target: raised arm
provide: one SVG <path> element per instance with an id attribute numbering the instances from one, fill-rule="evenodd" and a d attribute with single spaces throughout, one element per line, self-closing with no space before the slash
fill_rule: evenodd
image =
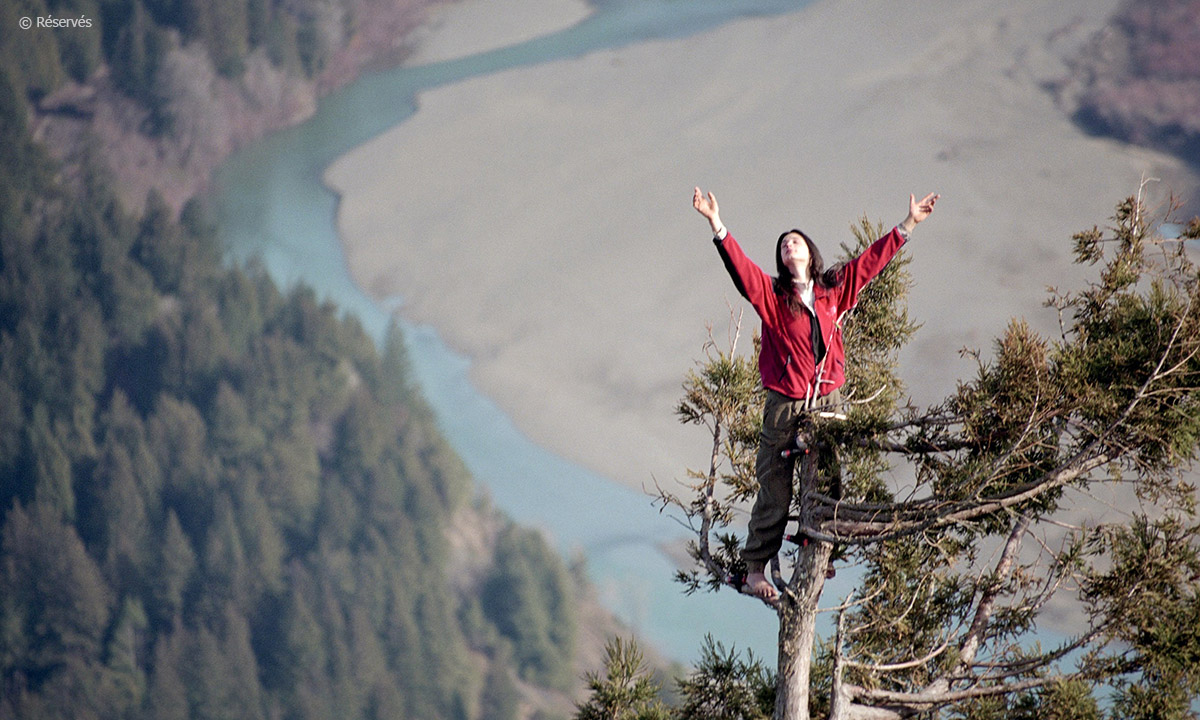
<path id="1" fill-rule="evenodd" d="M 930 193 L 919 201 L 915 199 L 914 195 L 910 194 L 910 203 L 909 212 L 907 216 L 900 226 L 905 233 L 911 233 L 917 224 L 923 221 L 933 212 L 936 201 L 939 199 L 940 195 L 934 193 Z"/>
<path id="2" fill-rule="evenodd" d="M 733 237 L 727 231 L 720 219 L 718 205 L 715 197 L 711 192 L 706 195 L 696 186 L 693 195 L 693 205 L 697 211 L 709 221 L 713 234 L 713 240 L 725 266 L 740 294 L 751 302 L 758 314 L 765 320 L 774 314 L 775 299 L 772 285 L 774 279 L 747 257 Z"/>
<path id="3" fill-rule="evenodd" d="M 714 194 L 709 192 L 706 197 L 698 186 L 694 188 L 693 205 L 697 211 L 709 221 L 714 236 L 718 236 L 725 227 L 720 219 L 718 204 Z"/>
<path id="4" fill-rule="evenodd" d="M 909 212 L 904 221 L 896 226 L 896 230 L 889 232 L 877 239 L 859 255 L 846 263 L 839 274 L 838 297 L 837 301 L 839 313 L 853 308 L 857 303 L 859 292 L 883 270 L 904 243 L 915 226 L 926 219 L 932 213 L 939 195 L 931 193 L 919 200 L 910 194 Z"/>

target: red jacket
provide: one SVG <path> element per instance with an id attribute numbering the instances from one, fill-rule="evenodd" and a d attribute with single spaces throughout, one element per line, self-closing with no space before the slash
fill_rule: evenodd
<path id="1" fill-rule="evenodd" d="M 731 235 L 714 241 L 739 291 L 753 306 L 762 320 L 761 347 L 759 366 L 763 386 L 795 399 L 823 396 L 842 386 L 845 381 L 845 358 L 840 324 L 846 313 L 856 306 L 859 293 L 887 264 L 906 241 L 897 229 L 893 229 L 844 266 L 840 274 L 841 284 L 833 289 L 814 285 L 814 307 L 826 353 L 818 366 L 814 356 L 811 321 L 813 316 L 805 309 L 793 314 L 785 298 L 776 294 L 773 287 L 774 279 L 747 257 Z"/>

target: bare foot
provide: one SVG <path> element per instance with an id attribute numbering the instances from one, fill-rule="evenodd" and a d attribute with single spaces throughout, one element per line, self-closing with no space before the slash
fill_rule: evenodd
<path id="1" fill-rule="evenodd" d="M 768 580 L 763 572 L 754 572 L 747 574 L 745 583 L 748 593 L 755 596 L 772 606 L 776 606 L 778 602 L 778 598 L 776 590 Z"/>

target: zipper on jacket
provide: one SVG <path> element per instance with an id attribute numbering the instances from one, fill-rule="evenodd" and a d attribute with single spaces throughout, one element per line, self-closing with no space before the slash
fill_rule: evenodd
<path id="1" fill-rule="evenodd" d="M 790 366 L 792 359 L 791 353 L 788 353 L 785 359 L 785 362 L 780 372 L 778 379 L 778 383 L 783 383 L 787 375 L 788 369 Z"/>
<path id="2" fill-rule="evenodd" d="M 824 364 L 823 362 L 815 368 L 815 372 L 813 380 L 807 390 L 805 401 L 806 410 L 812 410 L 818 400 L 821 396 L 820 391 L 820 387 L 824 371 Z"/>

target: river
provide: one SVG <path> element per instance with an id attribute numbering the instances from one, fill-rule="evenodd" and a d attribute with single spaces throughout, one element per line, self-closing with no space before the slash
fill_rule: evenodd
<path id="1" fill-rule="evenodd" d="M 515 67 L 546 63 L 648 40 L 692 35 L 738 18 L 794 12 L 800 5 L 793 0 L 597 0 L 594 13 L 576 26 L 514 46 L 446 62 L 388 70 L 367 75 L 323 99 L 312 119 L 272 135 L 233 155 L 215 177 L 214 208 L 220 235 L 234 262 L 257 257 L 281 286 L 304 283 L 358 318 L 377 339 L 384 333 L 396 304 L 371 300 L 349 277 L 335 225 L 337 198 L 320 183 L 323 172 L 337 157 L 412 116 L 420 91 Z M 776 620 L 771 610 L 731 592 L 686 596 L 672 578 L 676 566 L 662 549 L 679 543 L 686 531 L 671 517 L 656 510 L 649 496 L 628 489 L 547 452 L 524 437 L 497 406 L 473 387 L 468 378 L 469 360 L 450 352 L 430 327 L 403 325 L 416 376 L 446 435 L 497 507 L 521 524 L 541 528 L 566 557 L 582 554 L 603 603 L 643 638 L 671 658 L 687 663 L 696 660 L 706 631 L 727 647 L 748 648 L 771 663 L 776 655 Z M 841 576 L 827 591 L 835 598 L 849 590 Z"/>

